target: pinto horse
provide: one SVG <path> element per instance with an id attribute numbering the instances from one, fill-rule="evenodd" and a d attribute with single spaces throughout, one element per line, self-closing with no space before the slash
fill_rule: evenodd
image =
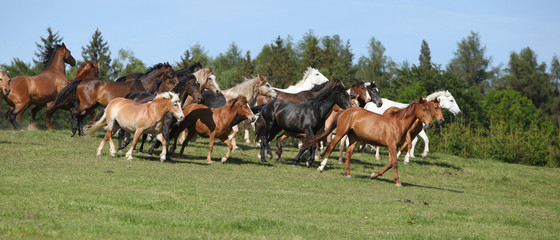
<path id="1" fill-rule="evenodd" d="M 336 145 L 344 135 L 348 135 L 349 142 L 350 144 L 346 152 L 346 164 L 345 168 L 346 176 L 350 178 L 350 159 L 354 149 L 359 141 L 371 144 L 386 146 L 389 148 L 389 163 L 385 168 L 376 173 L 372 173 L 371 178 L 375 178 L 381 175 L 392 167 L 394 170 L 394 179 L 397 186 L 402 186 L 398 176 L 398 165 L 396 156 L 397 152 L 397 147 L 404 142 L 408 131 L 417 118 L 419 119 L 429 127 L 433 125 L 432 118 L 428 111 L 428 102 L 421 98 L 405 108 L 387 115 L 380 115 L 361 108 L 353 108 L 340 112 L 328 129 L 318 136 L 311 136 L 306 139 L 302 147 L 312 146 L 336 128 L 337 134 L 333 141 L 329 144 L 326 155 L 318 169 L 319 173 L 323 171 L 327 163 L 328 158 Z"/>
<path id="2" fill-rule="evenodd" d="M 100 64 L 98 63 L 94 63 L 90 61 L 86 61 L 81 64 L 77 71 L 76 75 L 72 81 L 75 81 L 79 79 L 83 79 L 96 78 L 98 77 L 98 68 Z M 66 110 L 70 110 L 71 106 L 70 103 L 68 103 L 64 105 L 50 111 L 49 110 L 53 105 L 50 106 L 47 110 L 45 116 L 46 114 L 46 121 L 48 130 L 51 130 L 52 126 L 51 124 L 51 120 L 52 116 L 58 108 L 60 108 Z M 97 115 L 93 112 L 91 113 L 93 117 L 92 123 L 96 121 Z M 57 97 L 58 99 L 58 94 Z M 55 101 L 56 103 L 56 98 Z"/>
<path id="3" fill-rule="evenodd" d="M 277 99 L 269 103 L 262 108 L 260 118 L 263 124 L 256 127 L 255 136 L 261 140 L 260 158 L 262 162 L 266 162 L 265 155 L 265 148 L 271 156 L 272 154 L 270 148 L 269 143 L 282 130 L 293 133 L 303 133 L 308 136 L 312 136 L 324 125 L 325 119 L 335 104 L 344 109 L 351 107 L 348 94 L 343 84 L 338 79 L 333 79 L 336 83 L 332 88 L 305 102 L 299 103 Z M 297 155 L 293 164 L 299 164 L 301 156 L 306 149 L 302 148 Z M 315 155 L 316 148 L 314 144 L 310 149 L 311 156 Z"/>
<path id="4" fill-rule="evenodd" d="M 10 107 L 6 116 L 16 130 L 21 130 L 18 123 L 29 106 L 36 105 L 32 110 L 32 125 L 36 125 L 36 113 L 45 106 L 52 104 L 58 94 L 64 87 L 68 85 L 68 81 L 66 77 L 65 62 L 72 66 L 77 63 L 64 43 L 56 46 L 47 48 L 43 57 L 43 64 L 44 68 L 38 75 L 32 76 L 20 76 L 13 78 L 10 84 L 10 94 L 3 96 Z"/>
<path id="5" fill-rule="evenodd" d="M 182 157 L 184 149 L 189 141 L 197 134 L 202 137 L 209 138 L 209 150 L 207 158 L 207 163 L 212 163 L 211 156 L 212 151 L 213 151 L 214 139 L 218 138 L 228 146 L 228 151 L 225 156 L 220 160 L 224 164 L 230 156 L 233 146 L 229 140 L 228 135 L 231 131 L 234 120 L 238 117 L 246 118 L 252 121 L 255 117 L 248 104 L 247 99 L 243 96 L 239 96 L 235 98 L 229 99 L 225 106 L 215 109 L 213 109 L 201 104 L 192 104 L 187 106 L 183 111 L 186 119 L 180 123 L 177 129 L 172 130 L 171 136 L 175 137 L 181 132 L 185 130 L 187 132 L 185 141 L 183 141 L 180 153 Z M 171 152 L 173 152 L 176 146 L 172 146 Z"/>
<path id="6" fill-rule="evenodd" d="M 138 103 L 129 99 L 123 98 L 115 98 L 108 104 L 103 115 L 100 120 L 93 125 L 89 133 L 91 135 L 104 126 L 108 124 L 107 132 L 100 144 L 97 150 L 97 156 L 100 156 L 105 143 L 109 140 L 110 146 L 110 154 L 115 158 L 116 152 L 112 139 L 112 135 L 121 128 L 130 133 L 134 134 L 131 146 L 126 155 L 127 160 L 133 160 L 132 153 L 139 138 L 143 134 L 149 133 L 157 136 L 164 146 L 168 143 L 161 136 L 164 117 L 169 112 L 173 114 L 180 122 L 184 117 L 181 107 L 181 103 L 178 95 L 171 92 L 165 92 L 158 95 L 153 101 L 146 103 Z M 165 147 L 160 156 L 160 160 L 164 163 L 166 154 Z"/>
<path id="7" fill-rule="evenodd" d="M 145 91 L 155 93 L 164 79 L 173 78 L 174 70 L 168 63 L 160 63 L 151 68 L 141 77 L 134 81 L 118 82 L 95 78 L 78 80 L 71 83 L 62 90 L 53 105 L 47 112 L 56 111 L 54 110 L 70 101 L 72 108 L 71 107 L 72 121 L 72 131 L 71 136 L 75 135 L 77 130 L 81 136 L 83 136 L 82 121 L 86 113 L 94 111 L 97 106 L 101 106 L 105 107 L 112 99 L 119 97 L 125 97 L 127 93 Z"/>

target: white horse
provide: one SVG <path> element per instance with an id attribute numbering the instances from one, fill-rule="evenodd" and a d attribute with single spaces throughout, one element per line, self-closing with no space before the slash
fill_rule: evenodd
<path id="1" fill-rule="evenodd" d="M 426 100 L 431 101 L 429 100 L 439 99 L 440 103 L 440 107 L 447 109 L 453 114 L 456 115 L 460 113 L 461 111 L 454 98 L 449 91 L 445 90 L 446 91 L 441 91 L 435 92 L 427 96 Z M 408 104 L 401 103 L 382 98 L 383 104 L 381 107 L 378 107 L 374 104 L 370 103 L 366 104 L 365 109 L 379 114 L 383 114 L 387 108 L 395 106 L 399 108 L 403 108 L 408 106 Z M 426 157 L 429 151 L 429 140 L 427 135 L 423 129 L 418 135 L 424 140 L 425 144 L 424 151 L 422 154 L 422 158 Z M 412 142 L 412 149 L 410 149 L 410 155 L 405 156 L 404 164 L 409 164 L 409 158 L 415 158 L 414 153 L 414 149 L 418 139 L 416 136 Z M 376 149 L 376 159 L 379 160 L 380 159 L 379 150 L 379 146 Z M 397 157 L 401 154 L 399 150 Z"/>
<path id="2" fill-rule="evenodd" d="M 318 85 L 320 85 L 329 81 L 329 79 L 327 78 L 321 73 L 316 69 L 311 67 L 308 67 L 306 71 L 304 73 L 302 80 L 301 80 L 295 84 L 288 87 L 289 88 L 283 89 L 275 88 L 275 90 L 279 90 L 288 93 L 297 93 L 302 91 L 309 90 Z"/>

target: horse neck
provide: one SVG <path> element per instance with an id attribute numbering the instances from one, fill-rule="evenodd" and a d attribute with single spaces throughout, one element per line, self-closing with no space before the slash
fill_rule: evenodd
<path id="1" fill-rule="evenodd" d="M 397 120 L 400 124 L 399 124 L 401 132 L 402 133 L 406 132 L 407 130 L 411 128 L 411 127 L 418 118 L 417 118 L 415 113 L 410 114 L 407 116 L 401 118 L 400 116 L 399 118 L 399 112 L 402 111 L 406 111 L 408 108 L 398 111 L 390 116 Z M 412 108 L 416 108 L 418 106 L 417 104 Z"/>
<path id="2" fill-rule="evenodd" d="M 161 77 L 162 76 L 164 71 L 161 69 L 156 69 L 147 74 L 146 74 L 138 79 L 145 91 L 153 93 L 157 91 L 158 86 L 158 82 L 160 83 L 162 82 Z"/>
<path id="3" fill-rule="evenodd" d="M 65 75 L 66 74 L 65 69 L 65 65 L 63 53 L 62 51 L 57 50 L 50 62 L 49 65 L 40 73 L 47 72 L 52 72 Z"/>
<path id="4" fill-rule="evenodd" d="M 315 114 L 320 118 L 318 119 L 324 119 L 326 116 L 331 110 L 335 104 L 335 95 L 334 97 L 332 93 L 331 95 L 319 98 L 318 96 L 307 101 L 310 102 Z"/>
<path id="5" fill-rule="evenodd" d="M 222 119 L 221 123 L 222 122 L 226 123 L 227 125 L 231 125 L 231 124 L 237 115 L 237 110 L 236 108 L 232 109 L 230 109 L 234 106 L 227 104 L 224 106 L 213 110 L 220 119 Z M 234 110 L 236 111 L 231 111 Z"/>
<path id="6" fill-rule="evenodd" d="M 153 101 L 146 103 L 147 105 L 147 109 L 149 109 L 149 111 L 155 113 L 156 120 L 159 120 L 163 118 L 167 112 L 169 112 L 165 106 L 167 103 L 165 102 L 170 100 L 166 99 L 163 99 L 159 98 L 161 99 L 154 99 Z"/>

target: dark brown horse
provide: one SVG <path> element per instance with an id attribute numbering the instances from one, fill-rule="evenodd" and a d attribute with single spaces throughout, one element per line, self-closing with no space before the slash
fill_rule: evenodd
<path id="1" fill-rule="evenodd" d="M 61 45 L 56 45 L 53 47 L 48 47 L 43 58 L 43 63 L 44 69 L 38 75 L 32 76 L 19 76 L 12 79 L 9 88 L 11 92 L 3 97 L 10 107 L 6 116 L 16 130 L 21 130 L 18 123 L 29 106 L 36 105 L 32 110 L 32 124 L 36 126 L 36 115 L 39 110 L 47 105 L 52 104 L 58 94 L 64 87 L 68 85 L 68 81 L 66 77 L 65 62 L 73 66 L 77 63 L 64 43 Z"/>
<path id="2" fill-rule="evenodd" d="M 97 106 L 101 106 L 105 107 L 112 99 L 119 97 L 125 97 L 127 93 L 146 91 L 154 94 L 158 89 L 163 80 L 173 78 L 174 71 L 169 63 L 160 63 L 151 68 L 141 77 L 134 81 L 118 82 L 95 78 L 74 81 L 66 87 L 61 92 L 50 111 L 52 111 L 68 101 L 72 102 L 73 106 L 71 110 L 72 116 L 72 137 L 78 130 L 80 135 L 83 135 L 82 125 L 82 121 L 86 113 L 94 111 Z"/>
<path id="3" fill-rule="evenodd" d="M 90 61 L 86 61 L 81 64 L 77 71 L 75 78 L 71 81 L 75 81 L 79 79 L 85 79 L 94 78 L 98 77 L 98 71 L 99 63 L 94 63 Z M 48 130 L 51 130 L 52 126 L 51 125 L 51 119 L 53 114 L 55 113 L 56 109 L 52 110 L 54 111 L 49 111 L 52 106 L 55 106 L 53 105 L 52 105 L 47 109 L 46 114 L 46 121 Z M 62 106 L 58 107 L 64 110 L 70 110 L 71 106 L 69 103 Z M 97 116 L 94 111 L 92 113 L 93 119 L 91 123 L 95 122 Z"/>
<path id="4" fill-rule="evenodd" d="M 433 125 L 432 117 L 429 113 L 428 104 L 424 99 L 420 98 L 407 107 L 396 112 L 385 115 L 377 114 L 364 109 L 355 107 L 341 112 L 330 127 L 322 134 L 316 136 L 308 137 L 304 142 L 303 147 L 311 146 L 315 144 L 336 128 L 337 132 L 335 139 L 328 146 L 327 153 L 318 170 L 322 172 L 326 165 L 328 158 L 336 145 L 344 135 L 348 135 L 349 142 L 349 146 L 346 152 L 346 164 L 345 169 L 347 177 L 351 177 L 350 170 L 350 159 L 354 149 L 359 141 L 366 143 L 385 146 L 389 147 L 389 162 L 387 166 L 379 172 L 370 174 L 372 179 L 381 175 L 392 167 L 394 170 L 394 179 L 397 186 L 402 186 L 398 176 L 398 164 L 396 156 L 398 146 L 404 142 L 408 131 L 415 121 L 419 119 L 429 127 Z"/>
<path id="5" fill-rule="evenodd" d="M 171 137 L 177 137 L 179 133 L 186 129 L 187 133 L 186 138 L 183 142 L 180 154 L 182 157 L 183 151 L 189 141 L 198 134 L 202 137 L 209 138 L 209 150 L 207 158 L 207 163 L 212 163 L 211 156 L 215 138 L 218 138 L 228 146 L 228 151 L 225 156 L 220 160 L 224 164 L 230 156 L 233 146 L 229 140 L 228 136 L 232 129 L 233 123 L 236 117 L 240 117 L 252 120 L 254 120 L 255 116 L 248 105 L 247 100 L 244 96 L 238 96 L 227 101 L 226 105 L 220 108 L 213 109 L 201 104 L 189 104 L 183 111 L 185 118 L 180 124 L 178 128 L 171 133 Z M 172 153 L 175 148 L 175 145 L 171 151 Z"/>

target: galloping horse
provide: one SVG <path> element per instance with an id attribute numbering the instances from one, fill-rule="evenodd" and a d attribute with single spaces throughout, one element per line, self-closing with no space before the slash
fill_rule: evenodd
<path id="1" fill-rule="evenodd" d="M 308 137 L 304 142 L 303 147 L 311 146 L 315 144 L 336 128 L 337 134 L 333 141 L 328 146 L 327 153 L 318 170 L 319 172 L 323 171 L 327 163 L 328 158 L 336 145 L 344 135 L 348 135 L 350 144 L 346 152 L 346 166 L 345 170 L 347 177 L 351 177 L 350 170 L 350 159 L 353 151 L 358 141 L 373 144 L 385 146 L 389 147 L 389 163 L 385 168 L 376 173 L 372 173 L 371 178 L 375 178 L 385 172 L 392 167 L 394 168 L 394 179 L 397 186 L 402 186 L 398 176 L 398 165 L 396 156 L 397 152 L 397 147 L 404 142 L 408 130 L 412 126 L 416 119 L 419 119 L 429 127 L 433 125 L 432 118 L 428 111 L 428 103 L 421 98 L 412 103 L 406 108 L 387 115 L 380 115 L 361 108 L 352 108 L 341 112 L 327 130 L 322 134 L 316 136 Z"/>
<path id="2" fill-rule="evenodd" d="M 205 89 L 211 92 L 216 96 L 221 92 L 221 90 L 217 82 L 216 77 L 213 72 L 212 68 L 208 67 L 204 68 L 201 68 L 196 71 L 192 73 L 196 78 L 200 85 L 200 90 L 202 93 Z M 193 101 L 192 97 L 189 96 L 185 102 L 183 104 L 183 108 L 192 103 Z"/>
<path id="3" fill-rule="evenodd" d="M 412 126 L 408 131 L 406 137 L 406 143 L 401 146 L 397 154 L 397 159 L 400 154 L 404 149 L 404 148 L 408 147 L 407 153 L 404 159 L 404 164 L 408 164 L 412 147 L 412 139 L 415 139 L 418 134 L 423 131 L 424 125 L 417 119 Z M 431 116 L 436 118 L 438 126 L 439 125 L 443 124 L 445 120 L 442 114 L 441 108 L 439 104 L 439 100 L 437 98 L 434 100 L 428 100 L 428 108 Z M 391 107 L 384 112 L 384 114 L 388 114 L 400 110 L 400 108 L 395 107 Z M 341 155 L 342 157 L 342 152 Z"/>
<path id="4" fill-rule="evenodd" d="M 11 77 L 9 71 L 6 71 L 0 70 L 0 89 L 2 96 L 8 95 L 10 92 L 9 85 L 11 81 Z"/>
<path id="5" fill-rule="evenodd" d="M 169 92 L 158 94 L 153 101 L 146 103 L 138 103 L 129 99 L 121 98 L 115 98 L 108 104 L 102 117 L 99 121 L 94 124 L 89 133 L 91 135 L 104 126 L 108 124 L 107 132 L 105 136 L 97 150 L 97 156 L 100 156 L 103 148 L 107 140 L 109 140 L 110 146 L 110 153 L 114 158 L 116 154 L 115 148 L 112 140 L 112 136 L 117 130 L 121 128 L 130 133 L 134 133 L 134 137 L 130 148 L 126 155 L 127 160 L 132 160 L 132 153 L 141 134 L 149 133 L 158 136 L 158 139 L 166 146 L 166 141 L 161 137 L 161 133 L 163 125 L 163 120 L 167 112 L 171 112 L 180 122 L 184 117 L 181 107 L 181 103 L 177 94 Z M 160 156 L 160 160 L 164 163 L 166 154 L 165 147 Z"/>
<path id="6" fill-rule="evenodd" d="M 65 62 L 73 66 L 77 63 L 64 43 L 61 45 L 56 45 L 53 47 L 47 47 L 43 60 L 43 64 L 44 68 L 42 72 L 34 76 L 20 76 L 13 78 L 10 84 L 10 94 L 3 96 L 10 108 L 6 114 L 6 116 L 16 130 L 21 130 L 19 122 L 27 108 L 31 105 L 36 105 L 32 110 L 32 124 L 36 126 L 36 115 L 38 111 L 46 105 L 54 101 L 58 94 L 64 87 L 68 85 L 68 81 L 65 74 Z"/>
<path id="7" fill-rule="evenodd" d="M 181 122 L 178 128 L 172 131 L 171 135 L 176 137 L 181 132 L 185 130 L 187 133 L 186 138 L 183 142 L 180 154 L 182 157 L 184 149 L 189 141 L 197 134 L 202 137 L 209 138 L 209 150 L 207 158 L 207 163 L 212 163 L 211 156 L 212 151 L 213 151 L 214 139 L 218 138 L 228 146 L 228 151 L 225 156 L 221 159 L 222 164 L 226 162 L 230 155 L 233 147 L 227 136 L 231 131 L 232 125 L 236 117 L 240 117 L 254 120 L 255 117 L 248 104 L 247 99 L 243 96 L 239 96 L 235 98 L 229 99 L 225 106 L 215 109 L 213 109 L 201 104 L 192 104 L 187 106 L 183 111 L 185 116 L 185 120 Z M 174 152 L 175 146 L 173 146 L 170 152 Z"/>
<path id="8" fill-rule="evenodd" d="M 98 76 L 98 68 L 100 64 L 98 63 L 94 63 L 90 61 L 86 61 L 81 64 L 77 71 L 76 75 L 72 81 L 77 81 L 75 80 L 82 79 L 97 78 Z M 49 111 L 54 105 L 54 104 L 49 107 L 46 112 L 46 121 L 48 130 L 51 130 L 52 126 L 51 125 L 51 120 L 52 116 L 58 108 L 60 108 L 66 110 L 70 110 L 71 106 L 69 102 L 66 105 L 60 106 L 55 109 L 51 110 L 53 111 Z M 96 121 L 97 116 L 94 111 L 91 113 L 93 117 L 92 123 Z M 58 99 L 58 94 L 57 97 Z M 56 103 L 56 98 L 55 101 Z"/>
<path id="9" fill-rule="evenodd" d="M 305 90 L 309 90 L 313 88 L 314 86 L 319 85 L 325 83 L 329 81 L 329 79 L 327 78 L 321 73 L 316 69 L 311 67 L 308 67 L 304 74 L 303 79 L 296 83 L 297 84 L 292 85 L 285 89 L 281 89 L 275 88 L 275 90 L 280 91 L 284 93 L 297 93 Z"/>
<path id="10" fill-rule="evenodd" d="M 260 155 L 262 162 L 266 162 L 265 155 L 265 148 L 271 156 L 272 154 L 270 150 L 269 143 L 282 130 L 293 133 L 303 133 L 308 136 L 312 136 L 324 125 L 325 119 L 335 104 L 344 109 L 351 107 L 348 94 L 344 86 L 340 81 L 333 79 L 336 83 L 334 87 L 327 91 L 322 93 L 316 97 L 302 103 L 298 103 L 277 99 L 265 105 L 261 112 L 261 117 L 263 125 L 256 128 L 255 135 L 261 139 L 261 146 Z M 306 149 L 302 148 L 294 160 L 294 164 L 298 164 L 300 160 L 301 155 Z M 315 155 L 316 148 L 314 144 L 310 149 L 311 156 Z M 312 164 L 308 161 L 308 165 Z"/>
<path id="11" fill-rule="evenodd" d="M 461 111 L 454 98 L 450 92 L 446 90 L 447 91 L 438 91 L 431 94 L 426 97 L 427 100 L 431 100 L 438 99 L 439 101 L 440 107 L 447 109 L 454 115 L 461 113 Z M 384 106 L 375 106 L 371 104 L 367 104 L 364 108 L 368 110 L 379 114 L 383 114 L 388 108 L 392 107 L 405 108 L 407 104 L 395 102 L 387 99 L 383 98 Z M 424 141 L 424 150 L 422 154 L 422 158 L 426 157 L 429 151 L 429 140 L 424 130 L 423 130 L 418 134 Z M 412 142 L 412 149 L 410 149 L 410 157 L 415 159 L 414 153 L 414 149 L 418 139 L 416 136 Z M 380 160 L 379 149 L 378 147 L 376 150 L 376 159 Z M 405 161 L 405 164 L 408 164 L 408 161 Z"/>
<path id="12" fill-rule="evenodd" d="M 167 63 L 164 64 L 160 63 L 151 68 L 141 77 L 134 81 L 118 82 L 95 78 L 89 79 L 81 79 L 71 83 L 63 89 L 53 105 L 48 111 L 52 111 L 69 101 L 72 102 L 73 107 L 71 108 L 72 118 L 72 137 L 79 130 L 79 135 L 83 135 L 82 125 L 82 121 L 86 113 L 94 111 L 98 105 L 105 107 L 113 99 L 119 97 L 125 97 L 127 93 L 145 91 L 155 93 L 162 81 L 173 77 L 174 71 L 172 67 Z"/>

